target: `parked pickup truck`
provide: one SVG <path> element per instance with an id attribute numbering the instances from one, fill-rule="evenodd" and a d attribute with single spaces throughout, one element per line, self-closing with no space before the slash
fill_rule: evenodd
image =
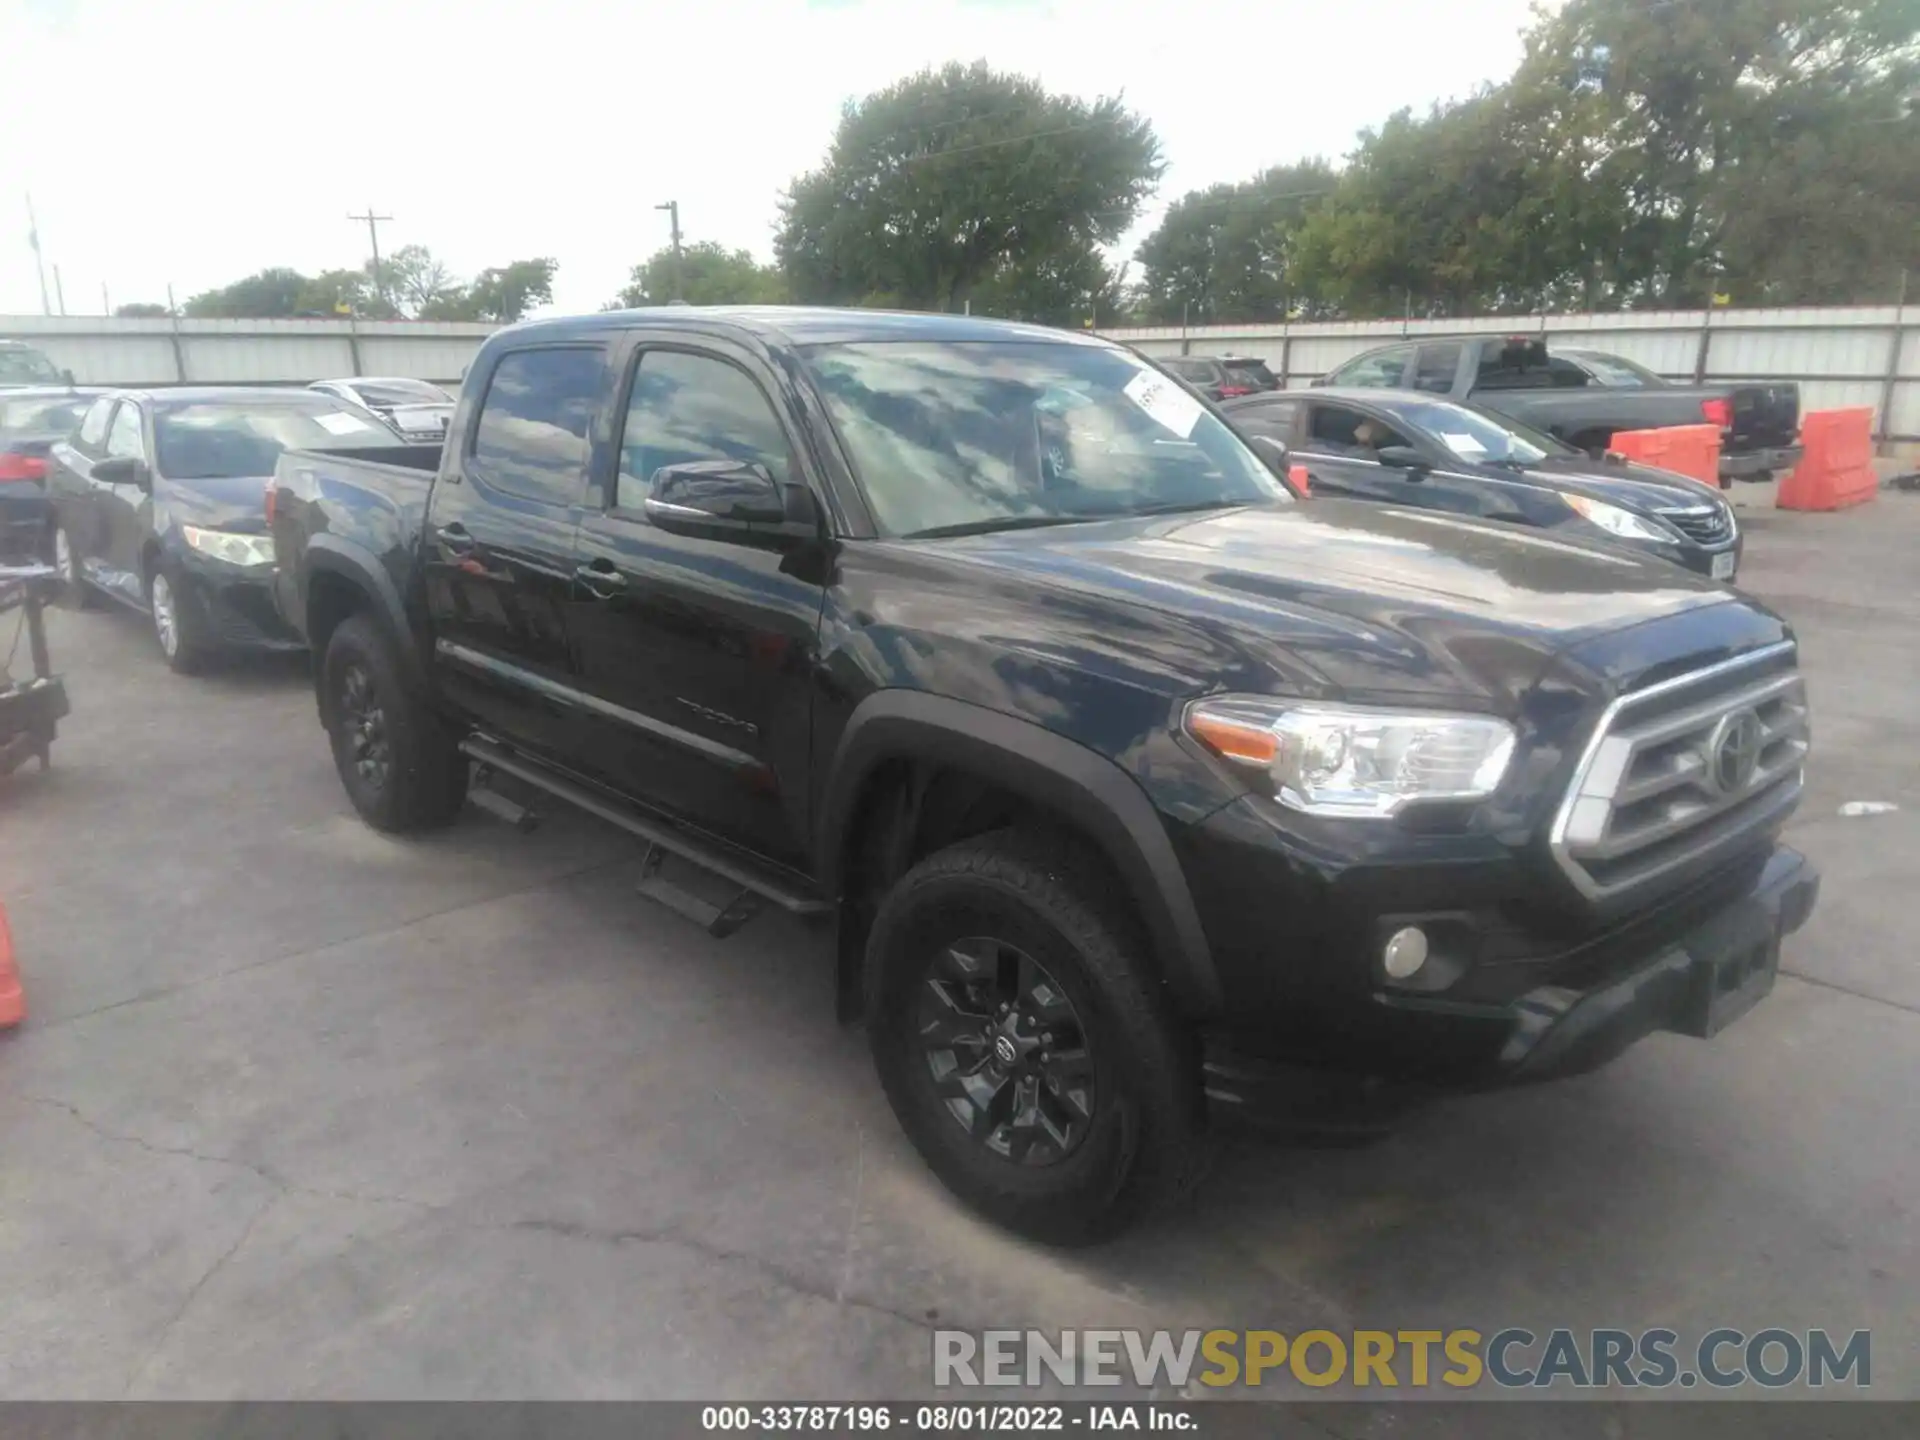
<path id="1" fill-rule="evenodd" d="M 1135 353 L 1093 337 L 956 316 L 681 307 L 520 324 L 485 341 L 444 446 L 382 463 L 310 450 L 282 456 L 270 497 L 284 609 L 313 643 L 319 714 L 351 803 L 375 827 L 411 831 L 450 823 L 468 794 L 509 819 L 558 796 L 644 839 L 643 887 L 666 906 L 725 935 L 765 904 L 836 926 L 840 1013 L 864 1022 L 881 1081 L 900 1122 L 941 1180 L 997 1221 L 1052 1242 L 1089 1241 L 1193 1183 L 1211 1123 L 1233 1114 L 1299 1117 L 1303 1097 L 1398 1094 L 1543 1079 L 1593 1067 L 1654 1029 L 1709 1036 L 1770 990 L 1781 944 L 1815 904 L 1816 873 L 1777 836 L 1800 797 L 1809 723 L 1794 638 L 1783 621 L 1738 593 L 1659 560 L 1475 519 L 1339 500 L 1300 502 L 1207 405 Z"/>
<path id="2" fill-rule="evenodd" d="M 1497 411 L 1596 456 L 1603 452 L 1616 432 L 1715 423 L 1722 431 L 1720 473 L 1723 484 L 1734 479 L 1762 481 L 1793 467 L 1800 459 L 1798 388 L 1792 383 L 1679 385 L 1619 357 L 1588 349 L 1548 347 L 1537 337 L 1493 338 L 1469 336 L 1428 338 L 1372 350 L 1352 359 L 1317 383 L 1340 386 L 1387 387 L 1428 391 Z"/>

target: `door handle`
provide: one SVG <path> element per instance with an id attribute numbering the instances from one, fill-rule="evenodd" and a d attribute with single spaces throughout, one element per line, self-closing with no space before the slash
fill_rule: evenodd
<path id="1" fill-rule="evenodd" d="M 475 549 L 476 542 L 473 536 L 458 522 L 453 522 L 436 529 L 434 533 L 436 539 L 447 552 L 456 555 L 465 555 Z"/>
<path id="2" fill-rule="evenodd" d="M 599 598 L 609 598 L 615 593 L 625 588 L 627 581 L 624 575 L 604 560 L 596 561 L 578 566 L 575 571 L 575 576 L 588 590 Z"/>

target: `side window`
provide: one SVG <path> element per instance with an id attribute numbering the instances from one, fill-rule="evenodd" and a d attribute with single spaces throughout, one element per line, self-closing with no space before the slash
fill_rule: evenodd
<path id="1" fill-rule="evenodd" d="M 1332 377 L 1333 383 L 1350 386 L 1374 388 L 1393 388 L 1402 385 L 1412 353 L 1411 348 L 1397 348 L 1361 357 L 1336 371 Z"/>
<path id="2" fill-rule="evenodd" d="M 75 438 L 78 446 L 89 454 L 97 455 L 101 453 L 108 431 L 109 420 L 115 403 L 111 397 L 103 397 L 94 401 L 87 412 Z"/>
<path id="3" fill-rule="evenodd" d="M 140 414 L 136 406 L 130 402 L 122 402 L 114 415 L 105 446 L 108 458 L 144 459 L 145 455 Z"/>
<path id="4" fill-rule="evenodd" d="M 792 471 L 790 451 L 772 406 L 760 387 L 741 369 L 718 358 L 667 349 L 644 352 L 634 380 L 622 436 L 615 499 L 617 508 L 640 512 L 653 474 L 666 465 L 722 459 L 761 464 L 783 485 Z"/>
<path id="5" fill-rule="evenodd" d="M 1422 346 L 1418 351 L 1412 388 L 1442 395 L 1451 395 L 1463 348 L 1459 343 Z"/>
<path id="6" fill-rule="evenodd" d="M 1377 451 L 1386 446 L 1407 444 L 1405 438 L 1380 421 L 1347 407 L 1329 404 L 1313 406 L 1310 428 L 1310 445 L 1316 453 L 1362 459 L 1373 459 Z"/>
<path id="7" fill-rule="evenodd" d="M 1249 436 L 1270 439 L 1291 446 L 1294 442 L 1294 431 L 1300 409 L 1299 402 L 1277 402 L 1239 408 L 1231 412 L 1231 418 L 1236 427 Z"/>
<path id="8" fill-rule="evenodd" d="M 604 383 L 604 358 L 598 347 L 565 347 L 508 352 L 494 369 L 478 419 L 469 461 L 485 484 L 522 497 L 556 505 L 572 505 L 579 497 L 588 451 L 588 436 Z"/>

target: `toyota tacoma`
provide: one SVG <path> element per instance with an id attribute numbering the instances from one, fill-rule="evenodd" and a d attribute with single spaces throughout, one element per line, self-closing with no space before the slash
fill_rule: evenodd
<path id="1" fill-rule="evenodd" d="M 269 495 L 282 609 L 312 642 L 319 714 L 351 803 L 377 828 L 414 831 L 449 823 L 468 797 L 511 819 L 556 796 L 644 839 L 643 889 L 722 936 L 768 905 L 835 927 L 841 1015 L 863 1021 L 886 1096 L 927 1163 L 951 1189 L 1002 1224 L 1057 1243 L 1089 1242 L 1193 1185 L 1211 1128 L 1230 1116 L 1299 1115 L 1303 1096 L 1430 1092 L 1545 1079 L 1591 1068 L 1657 1029 L 1709 1036 L 1769 992 L 1783 939 L 1810 914 L 1818 877 L 1778 836 L 1800 796 L 1810 730 L 1793 633 L 1760 604 L 1660 560 L 1467 518 L 1336 500 L 1300 500 L 1207 404 L 1135 353 L 1097 338 L 975 318 L 819 310 L 674 308 L 525 323 L 490 336 L 472 366 L 443 449 L 284 453 Z"/>

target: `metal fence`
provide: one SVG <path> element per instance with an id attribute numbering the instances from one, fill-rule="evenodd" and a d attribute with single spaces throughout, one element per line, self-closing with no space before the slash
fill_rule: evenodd
<path id="1" fill-rule="evenodd" d="M 485 323 L 308 319 L 223 320 L 166 318 L 0 317 L 0 338 L 19 339 L 36 347 L 83 385 L 166 386 L 185 384 L 291 384 L 358 375 L 406 376 L 445 384 L 456 383 L 484 339 L 498 327 Z"/>
<path id="2" fill-rule="evenodd" d="M 1803 410 L 1871 405 L 1877 440 L 1920 442 L 1920 306 L 1850 307 L 1570 314 L 1433 321 L 1375 321 L 1114 329 L 1102 333 L 1154 355 L 1228 353 L 1265 359 L 1287 388 L 1302 387 L 1365 350 L 1404 338 L 1466 334 L 1525 334 L 1615 353 L 1669 378 L 1700 383 L 1773 380 L 1798 382 Z"/>

